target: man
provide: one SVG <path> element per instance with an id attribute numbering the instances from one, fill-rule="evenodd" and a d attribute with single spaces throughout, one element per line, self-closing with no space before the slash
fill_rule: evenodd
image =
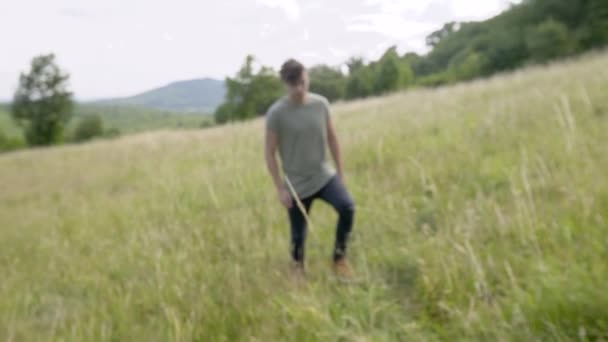
<path id="1" fill-rule="evenodd" d="M 314 199 L 320 199 L 330 204 L 336 211 L 339 217 L 337 222 L 335 246 L 333 253 L 333 270 L 340 278 L 352 278 L 352 272 L 346 260 L 347 240 L 352 229 L 354 214 L 354 203 L 343 182 L 344 178 L 339 146 L 330 115 L 328 101 L 322 96 L 308 92 L 308 75 L 304 66 L 296 60 L 291 59 L 283 64 L 280 74 L 289 94 L 276 101 L 270 108 L 266 116 L 265 156 L 267 167 L 275 185 L 279 200 L 287 208 L 291 229 L 291 253 L 294 271 L 299 275 L 304 275 L 304 255 L 307 224 L 307 217 L 300 208 L 300 204 L 304 207 L 307 216 Z M 277 148 L 280 156 L 282 169 L 285 179 L 281 180 L 276 156 Z M 331 167 L 326 157 L 329 148 L 337 170 Z"/>

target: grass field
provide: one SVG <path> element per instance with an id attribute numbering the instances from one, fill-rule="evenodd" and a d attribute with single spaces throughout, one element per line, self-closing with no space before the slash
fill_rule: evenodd
<path id="1" fill-rule="evenodd" d="M 199 131 L 161 131 L 80 145 L 18 152 L 0 156 L 0 271 L 0 340 L 135 341 L 275 341 L 279 340 L 410 341 L 462 340 L 513 341 L 608 340 L 608 147 L 608 54 L 598 54 L 548 67 L 537 67 L 482 81 L 433 90 L 420 90 L 334 106 L 333 114 L 345 158 L 346 180 L 358 207 L 350 254 L 358 281 L 346 285 L 334 279 L 328 269 L 336 216 L 324 203 L 315 204 L 307 247 L 308 279 L 302 287 L 292 283 L 288 277 L 288 231 L 286 214 L 278 204 L 262 159 L 263 122 L 257 121 Z"/>
<path id="2" fill-rule="evenodd" d="M 101 117 L 106 127 L 116 128 L 125 133 L 135 133 L 154 130 L 169 129 L 179 129 L 200 128 L 202 123 L 212 121 L 212 116 L 206 114 L 196 113 L 176 113 L 132 106 L 109 106 L 87 105 L 79 105 L 76 110 L 77 118 L 72 122 L 71 129 L 76 126 L 79 116 L 95 114 Z"/>
<path id="3" fill-rule="evenodd" d="M 212 116 L 206 114 L 194 113 L 174 113 L 150 109 L 131 106 L 103 106 L 88 104 L 84 105 L 77 105 L 72 118 L 66 130 L 65 134 L 69 137 L 73 132 L 83 116 L 90 115 L 97 115 L 102 118 L 105 129 L 118 129 L 121 133 L 126 134 L 138 133 L 146 131 L 169 129 L 194 129 L 201 128 L 203 123 L 211 124 L 213 120 Z M 9 110 L 7 106 L 0 106 L 0 130 L 6 135 L 10 137 L 22 137 L 22 132 L 15 124 L 10 116 Z"/>

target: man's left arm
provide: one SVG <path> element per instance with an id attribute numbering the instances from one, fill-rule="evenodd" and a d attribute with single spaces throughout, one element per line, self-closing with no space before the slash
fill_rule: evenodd
<path id="1" fill-rule="evenodd" d="M 341 156 L 340 148 L 337 136 L 334 129 L 331 117 L 332 116 L 328 115 L 327 120 L 327 131 L 329 148 L 331 153 L 334 160 L 338 175 L 341 180 L 344 181 L 344 177 Z"/>

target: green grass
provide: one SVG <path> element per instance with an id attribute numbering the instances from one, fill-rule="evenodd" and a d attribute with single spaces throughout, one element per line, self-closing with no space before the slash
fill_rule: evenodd
<path id="1" fill-rule="evenodd" d="M 124 134 L 130 134 L 148 131 L 171 129 L 196 129 L 213 123 L 213 118 L 207 114 L 193 113 L 175 113 L 132 106 L 100 106 L 88 104 L 83 105 L 81 104 L 76 106 L 73 116 L 66 130 L 66 135 L 69 136 L 78 124 L 83 116 L 88 115 L 98 115 L 102 118 L 105 129 L 115 128 Z M 22 137 L 22 131 L 15 125 L 6 106 L 0 106 L 0 131 L 11 137 Z"/>
<path id="2" fill-rule="evenodd" d="M 296 286 L 287 278 L 288 231 L 286 214 L 276 199 L 262 159 L 263 123 L 258 121 L 199 131 L 162 131 L 73 146 L 19 152 L 0 156 L 0 270 L 0 340 L 156 341 L 309 340 L 431 341 L 438 340 L 520 341 L 608 340 L 608 223 L 608 148 L 608 55 L 602 54 L 548 67 L 538 67 L 482 81 L 434 90 L 419 90 L 335 106 L 332 111 L 344 153 L 347 182 L 359 207 L 349 255 L 359 280 L 349 285 L 336 281 L 329 272 L 329 258 L 333 241 L 335 216 L 325 204 L 315 203 L 308 243 L 308 277 L 304 286 Z"/>
<path id="3" fill-rule="evenodd" d="M 118 129 L 124 133 L 135 133 L 154 130 L 173 129 L 191 129 L 200 128 L 203 123 L 211 123 L 213 119 L 208 114 L 194 113 L 176 113 L 132 106 L 101 106 L 86 104 L 88 105 L 78 105 L 75 111 L 75 116 L 68 130 L 72 130 L 77 125 L 79 117 L 86 115 L 96 114 L 102 118 L 105 127 Z"/>

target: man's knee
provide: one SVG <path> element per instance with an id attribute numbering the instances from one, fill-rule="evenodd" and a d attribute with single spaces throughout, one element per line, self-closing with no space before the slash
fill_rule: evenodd
<path id="1" fill-rule="evenodd" d="M 346 201 L 339 206 L 338 211 L 341 216 L 345 216 L 350 217 L 354 216 L 355 212 L 355 205 L 353 201 L 349 200 L 350 201 Z"/>

